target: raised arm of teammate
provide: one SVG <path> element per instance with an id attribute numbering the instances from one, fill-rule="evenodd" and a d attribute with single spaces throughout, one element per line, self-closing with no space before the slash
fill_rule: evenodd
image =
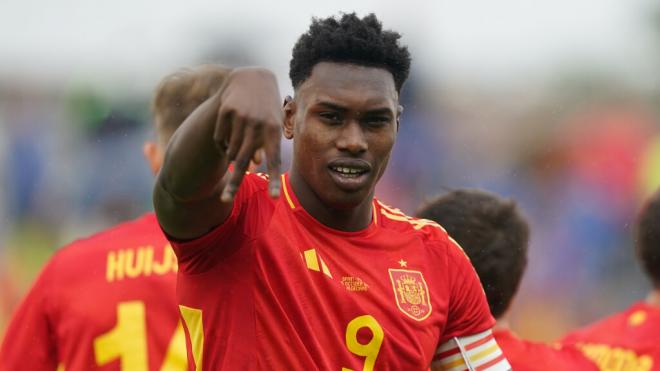
<path id="1" fill-rule="evenodd" d="M 202 235 L 224 222 L 231 212 L 233 205 L 233 198 L 238 189 L 251 160 L 262 148 L 265 152 L 270 180 L 270 195 L 277 197 L 280 191 L 280 145 L 283 114 L 277 81 L 272 72 L 261 68 L 241 68 L 232 71 L 223 88 L 192 113 L 175 133 L 169 144 L 163 166 L 157 178 L 154 191 L 154 205 L 160 223 L 165 232 L 177 239 L 192 239 Z M 234 172 L 228 171 L 229 162 L 234 162 Z"/>

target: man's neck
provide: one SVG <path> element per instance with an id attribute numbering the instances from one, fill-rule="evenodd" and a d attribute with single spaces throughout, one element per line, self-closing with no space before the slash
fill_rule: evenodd
<path id="1" fill-rule="evenodd" d="M 660 289 L 654 289 L 654 290 L 650 292 L 646 299 L 646 303 L 652 306 L 660 307 Z"/>
<path id="2" fill-rule="evenodd" d="M 507 309 L 502 315 L 496 318 L 496 323 L 493 328 L 494 331 L 501 330 L 506 330 L 506 331 L 510 330 L 510 324 L 509 320 L 510 314 L 510 309 Z"/>
<path id="3" fill-rule="evenodd" d="M 510 324 L 507 318 L 500 318 L 495 320 L 497 321 L 493 327 L 494 332 L 495 331 L 502 330 L 506 330 L 506 331 L 510 330 Z"/>
<path id="4" fill-rule="evenodd" d="M 368 227 L 372 220 L 372 202 L 373 196 L 368 197 L 360 204 L 354 208 L 346 209 L 338 209 L 327 207 L 292 166 L 289 172 L 289 178 L 291 186 L 298 200 L 304 209 L 313 217 L 321 223 L 329 227 L 337 230 L 350 232 L 363 230 Z"/>

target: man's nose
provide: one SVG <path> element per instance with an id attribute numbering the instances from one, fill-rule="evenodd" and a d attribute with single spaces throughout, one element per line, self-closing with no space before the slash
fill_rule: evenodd
<path id="1" fill-rule="evenodd" d="M 340 135 L 337 141 L 337 146 L 340 150 L 347 151 L 353 154 L 358 154 L 367 150 L 368 146 L 363 128 L 360 123 L 352 119 L 351 121 L 342 126 Z"/>

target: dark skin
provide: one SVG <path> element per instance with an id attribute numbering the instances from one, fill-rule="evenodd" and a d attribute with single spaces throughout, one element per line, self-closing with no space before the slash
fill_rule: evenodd
<path id="1" fill-rule="evenodd" d="M 290 176 L 291 185 L 303 207 L 320 222 L 337 230 L 354 231 L 366 228 L 371 221 L 371 202 L 376 184 L 384 172 L 396 137 L 401 109 L 392 75 L 384 69 L 345 64 L 322 62 L 315 66 L 310 77 L 297 88 L 295 99 L 286 101 L 283 111 L 276 81 L 272 73 L 262 69 L 237 69 L 229 76 L 223 89 L 204 103 L 185 121 L 172 138 L 154 190 L 154 202 L 159 221 L 166 232 L 177 239 L 191 239 L 201 236 L 225 221 L 232 209 L 233 199 L 251 159 L 263 149 L 270 177 L 270 195 L 279 196 L 280 152 L 281 129 L 287 139 L 294 139 L 294 153 Z M 236 162 L 233 175 L 226 171 L 231 160 Z"/>

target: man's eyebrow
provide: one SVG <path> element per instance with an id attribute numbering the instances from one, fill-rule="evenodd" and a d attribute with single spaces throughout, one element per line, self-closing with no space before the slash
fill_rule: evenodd
<path id="1" fill-rule="evenodd" d="M 379 108 L 367 110 L 362 114 L 364 115 L 391 115 L 393 114 L 391 109 L 390 108 L 382 107 L 383 108 Z"/>
<path id="2" fill-rule="evenodd" d="M 334 103 L 325 101 L 323 101 L 316 103 L 317 106 L 321 106 L 329 109 L 344 112 L 348 111 L 348 108 L 345 107 Z"/>
<path id="3" fill-rule="evenodd" d="M 386 107 L 378 107 L 380 108 L 368 109 L 362 112 L 362 115 L 391 115 L 393 114 L 390 108 Z M 326 101 L 322 101 L 315 104 L 318 106 L 326 107 L 325 108 L 342 112 L 345 112 L 349 110 L 348 108 L 338 104 Z"/>

